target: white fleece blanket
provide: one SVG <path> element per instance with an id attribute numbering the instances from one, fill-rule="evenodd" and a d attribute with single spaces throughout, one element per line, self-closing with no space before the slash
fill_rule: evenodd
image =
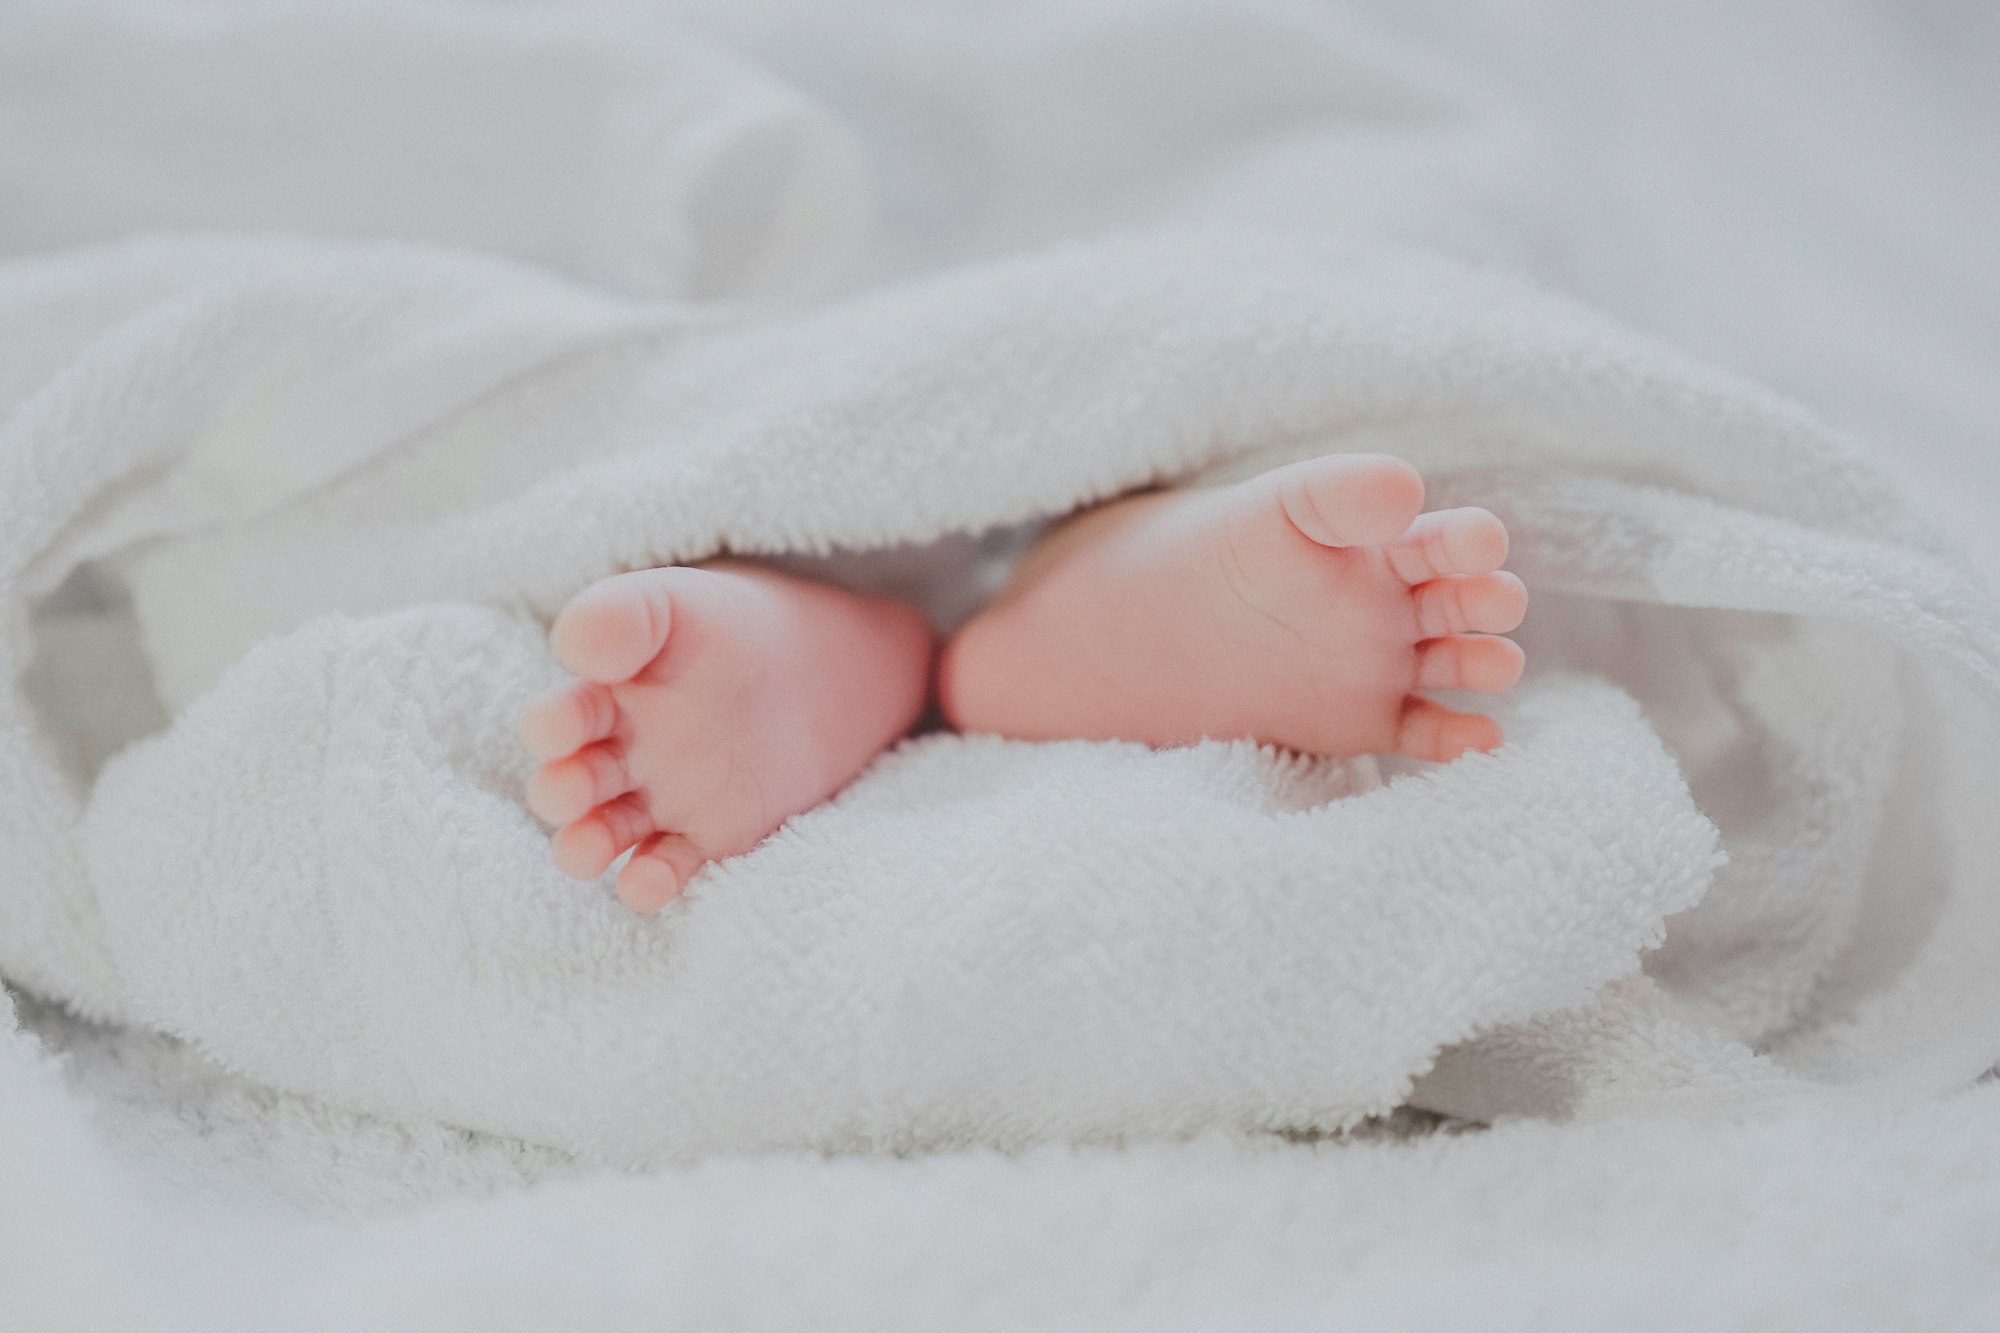
<path id="1" fill-rule="evenodd" d="M 1586 289 L 1558 161 L 1522 115 L 1466 69 L 1327 10 L 1193 4 L 973 17 L 878 12 L 848 24 L 771 9 L 691 16 L 722 48 L 634 10 L 15 7 L 0 18 L 0 579 L 8 686 L 0 719 L 0 974 L 91 1019 L 170 1035 L 303 1107 L 335 1143 L 375 1116 L 416 1136 L 477 1130 L 519 1145 L 503 1175 L 775 1149 L 1006 1147 L 1236 1130 L 1338 1130 L 1406 1103 L 1471 1117 L 1708 1108 L 1857 1084 L 1905 1098 L 1963 1087 L 2000 1056 L 1999 908 L 1990 822 L 2000 631 L 1986 590 L 1881 476 L 1807 412 L 1537 285 Z M 1221 479 L 1313 451 L 1392 448 L 1425 469 L 1437 500 L 1501 511 L 1537 600 L 1505 750 L 1419 773 L 1211 745 L 1176 752 L 925 736 L 649 921 L 558 877 L 520 805 L 514 711 L 552 675 L 541 630 L 573 590 L 614 569 L 733 553 L 811 555 L 922 543 L 1057 514 L 1137 485 Z"/>

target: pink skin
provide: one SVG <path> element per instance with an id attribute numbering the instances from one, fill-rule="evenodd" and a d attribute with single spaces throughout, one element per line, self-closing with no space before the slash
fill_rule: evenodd
<path id="1" fill-rule="evenodd" d="M 619 897 L 634 910 L 650 913 L 676 897 L 702 863 L 750 850 L 788 818 L 830 797 L 914 723 L 924 707 L 933 645 L 929 625 L 910 607 L 749 566 L 721 564 L 649 569 L 605 579 L 581 592 L 558 618 L 551 637 L 557 657 L 580 681 L 530 703 L 522 719 L 523 740 L 543 764 L 530 783 L 527 804 L 556 830 L 552 849 L 559 868 L 578 879 L 600 876 L 627 848 L 637 848 L 617 878 Z"/>
<path id="2" fill-rule="evenodd" d="M 1424 486 L 1407 464 L 1379 455 L 1338 455 L 1289 466 L 1226 489 L 1141 495 L 1101 506 L 1062 527 L 1026 558 L 1012 585 L 948 644 L 937 666 L 938 699 L 954 726 L 1026 739 L 1122 739 L 1160 745 L 1242 737 L 1333 757 L 1383 752 L 1441 761 L 1500 743 L 1497 723 L 1422 699 L 1417 690 L 1506 691 L 1520 678 L 1522 652 L 1500 635 L 1520 624 L 1527 599 L 1519 579 L 1502 571 L 1507 533 L 1494 516 L 1472 508 L 1420 515 Z M 723 564 L 643 570 L 600 581 L 573 599 L 552 631 L 556 654 L 580 680 L 529 705 L 521 730 L 542 766 L 529 787 L 529 807 L 557 828 L 553 848 L 558 867 L 579 879 L 600 876 L 625 849 L 637 849 L 617 879 L 620 898 L 637 911 L 657 911 L 707 862 L 749 850 L 788 818 L 832 796 L 914 723 L 925 701 L 933 648 L 928 628 L 913 609 L 751 566 Z"/>
<path id="3" fill-rule="evenodd" d="M 1423 482 L 1407 464 L 1381 455 L 1337 455 L 1294 464 L 1228 488 L 1147 494 L 1112 503 L 1082 516 L 1031 553 L 1011 586 L 947 645 L 939 669 L 939 702 L 954 727 L 1030 739 L 1122 739 L 1162 746 L 1240 737 L 1329 757 L 1388 752 L 1438 762 L 1499 745 L 1500 728 L 1488 717 L 1451 711 L 1416 690 L 1505 691 L 1520 678 L 1524 655 L 1504 634 L 1522 622 L 1527 596 L 1518 577 L 1498 571 L 1508 552 L 1505 528 L 1484 509 L 1422 513 Z"/>

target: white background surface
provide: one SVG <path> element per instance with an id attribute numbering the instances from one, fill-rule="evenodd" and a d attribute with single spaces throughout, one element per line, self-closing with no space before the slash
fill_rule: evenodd
<path id="1" fill-rule="evenodd" d="M 46 1309 L 72 1310 L 83 1328 L 144 1281 L 157 1285 L 126 1316 L 190 1313 L 192 1327 L 267 1327 L 275 1290 L 323 1314 L 340 1300 L 350 1327 L 657 1327 L 661 1309 L 704 1327 L 1394 1327 L 1398 1328 L 1993 1328 L 2000 1287 L 2000 1096 L 1992 1085 L 1915 1112 L 1819 1106 L 1743 1124 L 1524 1125 L 1413 1144 L 1282 1150 L 1247 1166 L 1213 1145 L 1112 1155 L 958 1156 L 908 1163 L 723 1162 L 596 1190 L 560 1186 L 484 1214 L 427 1215 L 378 1231 L 292 1233 L 234 1215 L 207 1234 L 189 1226 L 188 1177 L 257 1176 L 250 1125 L 312 1137 L 309 1113 L 229 1090 L 185 1120 L 162 1111 L 172 1067 L 119 1066 L 127 1053 L 92 1071 L 108 1107 L 122 1078 L 130 1102 L 99 1117 L 127 1149 L 164 1168 L 145 1194 L 90 1170 L 63 1109 L 0 1107 L 0 1141 L 25 1171 L 0 1177 L 0 1280 L 26 1287 L 66 1270 Z M 1512 43 L 1525 71 L 1549 60 L 1583 66 L 1631 116 L 1638 140 L 1601 142 L 1596 163 L 1651 223 L 1660 282 L 1635 285 L 1621 268 L 1584 264 L 1579 279 L 1606 307 L 1811 402 L 1896 466 L 1994 578 L 2000 569 L 2000 118 L 2000 12 L 1983 4 L 1771 3 L 1710 6 L 1707 24 L 1688 21 L 1691 6 L 1579 5 L 1534 24 L 1459 14 L 1435 25 L 1463 44 Z M 129 1226 L 91 1225 L 102 1252 L 54 1256 L 37 1241 L 70 1208 Z M 383 1159 L 413 1148 L 383 1130 Z M 841 1321 L 858 1303 L 872 1307 L 869 1325 Z M 299 1156 L 300 1172 L 352 1170 Z"/>
<path id="2" fill-rule="evenodd" d="M 1657 284 L 1629 288 L 1630 265 L 1619 263 L 1621 290 L 1603 290 L 1606 303 L 1691 349 L 1789 392 L 1817 408 L 1896 468 L 1993 579 L 2000 574 L 2000 103 L 2000 8 L 1974 0 L 1921 0 L 1905 4 L 1791 0 L 1697 4 L 1574 6 L 1571 19 L 1551 21 L 1549 44 L 1597 75 L 1632 127 L 1632 152 L 1598 165 L 1621 179 L 1658 252 Z"/>

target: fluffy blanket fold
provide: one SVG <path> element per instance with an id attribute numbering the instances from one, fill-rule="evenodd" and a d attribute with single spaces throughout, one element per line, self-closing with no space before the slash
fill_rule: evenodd
<path id="1" fill-rule="evenodd" d="M 637 12 L 414 8 L 136 10 L 26 6 L 0 17 L 0 105 L 41 137 L 0 140 L 0 193 L 34 203 L 1 232 L 0 404 L 0 857 L 0 975 L 89 1019 L 173 1035 L 246 1079 L 346 1111 L 507 1136 L 589 1163 L 634 1166 L 760 1149 L 1003 1147 L 1239 1130 L 1339 1130 L 1406 1104 L 1474 1118 L 1712 1109 L 1836 1086 L 1921 1096 L 1965 1085 L 2000 1058 L 2000 847 L 1979 803 L 2000 773 L 2000 618 L 1986 589 L 1860 454 L 1794 404 L 1632 331 L 1534 280 L 1550 221 L 1522 202 L 1546 170 L 1478 81 L 1325 11 L 1190 5 L 1005 22 L 980 46 L 941 17 L 838 40 L 806 20 L 759 52 L 776 69 L 824 68 L 820 95 Z M 1179 751 L 928 734 L 888 754 L 843 795 L 698 879 L 685 903 L 644 921 L 556 874 L 525 811 L 514 714 L 555 672 L 542 636 L 567 596 L 606 572 L 730 553 L 818 558 L 985 533 L 1151 484 L 1206 484 L 1321 451 L 1393 450 L 1425 471 L 1436 503 L 1483 503 L 1506 518 L 1535 601 L 1505 748 L 1427 771 L 1210 744 Z M 1186 125 L 1087 114 L 1118 89 L 1192 70 Z M 890 122 L 933 126 L 900 177 L 867 174 Z M 980 219 L 939 214 L 982 171 L 997 199 Z M 176 163 L 140 131 L 150 121 L 176 146 L 205 126 L 211 149 Z M 233 108 L 269 95 L 268 143 Z M 268 170 L 276 141 L 309 155 L 296 173 Z"/>
<path id="2" fill-rule="evenodd" d="M 620 1163 L 752 1147 L 1000 1143 L 1239 1126 L 1338 1127 L 1402 1103 L 1442 1048 L 1474 1038 L 1427 1084 L 1430 1102 L 1458 1112 L 1573 1111 L 1611 1089 L 1780 1079 L 1744 1046 L 1782 1034 L 1819 1077 L 1894 1077 L 1914 1053 L 1884 1050 L 1825 998 L 1870 960 L 1854 928 L 1870 895 L 1909 892 L 1906 867 L 1880 854 L 1933 812 L 1891 807 L 1899 770 L 1924 770 L 1922 669 L 1947 664 L 1993 699 L 2000 652 L 1988 603 L 1865 467 L 1797 410 L 1516 282 L 1379 243 L 1209 229 L 1116 238 L 997 261 L 789 313 L 619 300 L 504 263 L 393 243 L 164 239 L 16 264 L 4 276 L 13 389 L 5 453 L 13 661 L 43 655 L 7 732 L 17 861 L 47 868 L 4 899 L 9 974 L 91 1012 L 163 1028 L 256 1078 L 363 1110 L 493 1130 Z M 1440 495 L 1501 510 L 1538 602 L 1530 683 L 1503 753 L 1373 789 L 1366 764 L 1298 767 L 1236 746 L 1172 754 L 933 737 L 879 764 L 847 796 L 703 879 L 685 908 L 647 922 L 559 881 L 521 808 L 511 715 L 551 675 L 537 621 L 604 572 L 718 553 L 808 554 L 925 542 L 1062 512 L 1139 484 L 1252 470 L 1305 452 L 1390 447 L 1423 466 Z M 175 717 L 92 778 L 71 657 L 124 651 Z M 831 210 L 798 194 L 853 183 L 800 147 L 783 188 L 689 208 L 785 207 L 745 225 L 791 254 L 812 248 L 786 221 Z M 1553 671 L 1587 669 L 1635 692 L 1687 770 L 1692 792 L 1631 704 Z M 1659 945 L 1640 1003 L 1589 1000 Z M 1921 955 L 1870 984 L 1893 995 L 1927 975 Z M 713 139 L 715 109 L 693 102 L 676 132 Z"/>

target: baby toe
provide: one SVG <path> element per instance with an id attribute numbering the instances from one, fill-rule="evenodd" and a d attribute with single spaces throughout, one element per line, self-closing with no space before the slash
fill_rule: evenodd
<path id="1" fill-rule="evenodd" d="M 1525 617 L 1527 602 L 1526 586 L 1512 573 L 1501 571 L 1488 574 L 1434 579 L 1414 588 L 1413 597 L 1419 638 L 1431 639 L 1466 633 L 1502 634 L 1517 628 Z"/>
<path id="2" fill-rule="evenodd" d="M 657 912 L 669 902 L 680 896 L 688 881 L 708 858 L 685 837 L 677 834 L 657 834 L 640 845 L 618 876 L 617 891 L 620 900 L 633 911 L 643 913 Z"/>
<path id="3" fill-rule="evenodd" d="M 1333 547 L 1371 546 L 1386 543 L 1407 531 L 1423 504 L 1424 486 L 1421 477 L 1407 462 L 1384 454 L 1334 455 L 1300 462 L 1267 474 L 1278 490 L 1281 506 L 1294 527 L 1318 545 Z"/>
<path id="4" fill-rule="evenodd" d="M 1469 751 L 1486 751 L 1497 747 L 1502 741 L 1501 729 L 1493 719 L 1481 715 L 1458 712 L 1431 701 L 1412 696 L 1406 700 L 1399 720 L 1395 752 L 1410 758 L 1434 762 L 1448 762 Z"/>
<path id="5" fill-rule="evenodd" d="M 603 805 L 559 830 L 552 840 L 552 853 L 559 870 L 573 878 L 590 879 L 601 875 L 622 852 L 642 841 L 655 830 L 643 802 L 629 793 Z"/>
<path id="6" fill-rule="evenodd" d="M 1483 635 L 1455 635 L 1423 642 L 1417 648 L 1416 685 L 1421 690 L 1467 690 L 1484 693 L 1500 693 L 1512 688 L 1520 680 L 1526 657 L 1520 646 L 1508 639 Z"/>
<path id="7" fill-rule="evenodd" d="M 606 578 L 579 593 L 561 613 L 551 631 L 551 644 L 564 667 L 585 680 L 611 684 L 629 680 L 646 667 L 666 644 L 671 621 L 671 600 L 665 575 L 669 570 L 647 569 Z"/>
<path id="8" fill-rule="evenodd" d="M 597 742 L 568 757 L 546 764 L 531 778 L 527 792 L 527 806 L 539 817 L 552 825 L 565 825 L 613 798 L 631 791 L 633 787 L 622 753 L 614 746 Z"/>
<path id="9" fill-rule="evenodd" d="M 529 702 L 523 709 L 519 731 L 524 745 L 537 758 L 545 761 L 563 758 L 591 743 L 611 737 L 618 724 L 618 708 L 608 687 L 584 681 L 552 691 Z"/>
<path id="10" fill-rule="evenodd" d="M 1384 548 L 1391 566 L 1404 583 L 1414 586 L 1443 577 L 1486 574 L 1499 569 L 1506 559 L 1509 545 L 1507 530 L 1498 517 L 1481 508 L 1461 508 L 1421 514 L 1405 533 Z"/>

